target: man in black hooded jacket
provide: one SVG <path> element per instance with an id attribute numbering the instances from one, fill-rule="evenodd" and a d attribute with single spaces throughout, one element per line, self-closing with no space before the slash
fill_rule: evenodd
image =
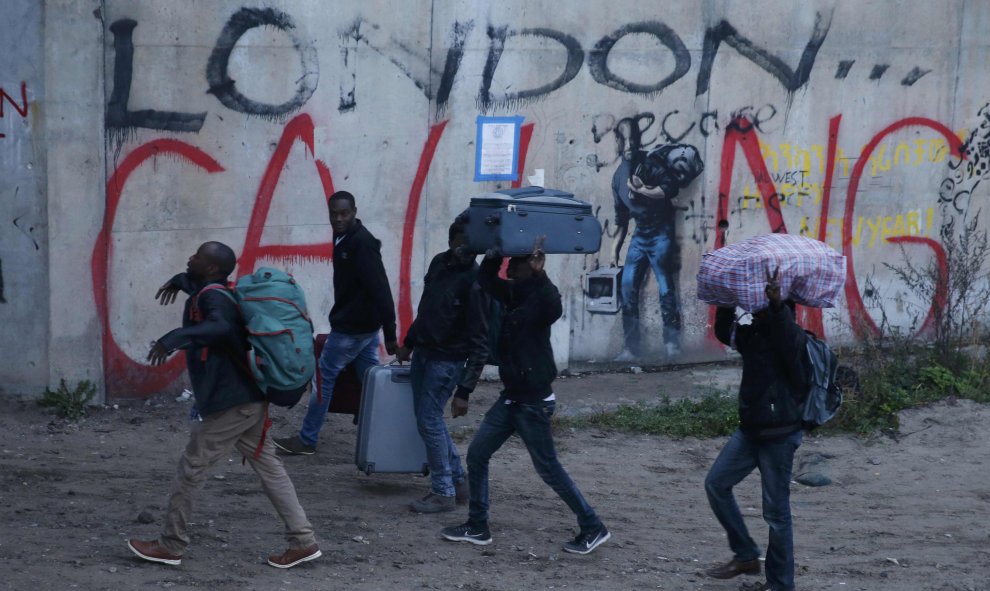
<path id="1" fill-rule="evenodd" d="M 492 538 L 488 525 L 489 509 L 488 475 L 490 459 L 513 433 L 517 433 L 524 443 L 538 474 L 561 498 L 576 515 L 580 531 L 574 540 L 564 544 L 564 551 L 586 555 L 610 538 L 610 533 L 559 462 L 554 445 L 550 420 L 556 407 L 552 385 L 557 373 L 550 338 L 552 325 L 563 312 L 560 293 L 544 272 L 545 255 L 539 238 L 531 255 L 511 258 L 507 271 L 508 281 L 498 278 L 501 257 L 495 252 L 488 253 L 480 269 L 478 279 L 482 288 L 504 306 L 497 348 L 500 378 L 504 386 L 501 395 L 487 412 L 469 447 L 467 458 L 470 501 L 468 521 L 463 524 L 444 528 L 441 533 L 444 539 L 482 545 L 491 544 Z"/>
<path id="2" fill-rule="evenodd" d="M 405 361 L 412 357 L 410 375 L 413 388 L 414 409 L 419 431 L 426 447 L 432 485 L 430 493 L 423 498 L 412 502 L 409 507 L 417 513 L 435 513 L 455 510 L 455 503 L 467 502 L 466 475 L 456 448 L 443 419 L 445 405 L 452 395 L 451 414 L 455 418 L 467 414 L 469 397 L 475 388 L 488 357 L 489 335 L 487 313 L 488 301 L 477 282 L 478 267 L 475 255 L 464 252 L 466 242 L 464 222 L 456 221 L 448 228 L 448 250 L 435 256 L 429 265 L 416 317 L 396 354 L 398 360 Z"/>
<path id="3" fill-rule="evenodd" d="M 330 331 L 318 363 L 322 388 L 312 391 L 307 412 L 297 435 L 273 439 L 275 446 L 284 453 L 296 455 L 313 455 L 316 451 L 319 436 L 327 415 L 337 378 L 348 364 L 353 364 L 360 378 L 372 367 L 378 364 L 379 330 L 383 333 L 386 352 L 393 355 L 397 348 L 394 302 L 381 255 L 381 242 L 357 219 L 357 209 L 354 196 L 346 191 L 336 191 L 328 201 L 328 214 L 333 233 L 333 278 L 334 302 L 329 315 Z"/>
<path id="4" fill-rule="evenodd" d="M 794 320 L 794 302 L 782 301 L 777 270 L 772 275 L 768 273 L 766 291 L 770 306 L 755 313 L 751 325 L 741 325 L 736 322 L 734 307 L 719 307 L 716 314 L 715 335 L 721 342 L 736 349 L 742 357 L 743 371 L 739 394 L 739 427 L 723 448 L 706 477 L 705 486 L 710 506 L 726 532 L 733 557 L 729 562 L 705 571 L 712 578 L 727 579 L 742 574 L 760 574 L 759 548 L 749 534 L 731 489 L 755 469 L 760 470 L 763 495 L 763 516 L 769 527 L 769 539 L 765 562 L 766 581 L 743 587 L 748 591 L 790 591 L 794 589 L 793 538 L 789 497 L 793 458 L 803 436 L 800 408 L 810 389 L 811 366 L 807 350 L 807 335 Z"/>

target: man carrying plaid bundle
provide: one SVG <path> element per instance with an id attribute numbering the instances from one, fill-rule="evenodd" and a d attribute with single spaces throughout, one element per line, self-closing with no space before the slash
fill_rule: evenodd
<path id="1" fill-rule="evenodd" d="M 807 335 L 794 320 L 794 300 L 782 301 L 779 269 L 767 274 L 765 293 L 770 305 L 755 312 L 750 325 L 736 323 L 735 307 L 719 306 L 716 316 L 715 333 L 719 341 L 737 350 L 742 357 L 743 369 L 739 395 L 740 426 L 720 452 L 705 480 L 706 493 L 713 512 L 726 531 L 733 557 L 728 563 L 707 570 L 706 575 L 725 580 L 741 574 L 760 574 L 759 548 L 749 534 L 732 492 L 732 488 L 755 469 L 759 469 L 762 483 L 763 516 L 769 527 L 769 539 L 765 563 L 766 581 L 743 586 L 744 591 L 790 591 L 794 589 L 794 570 L 792 526 L 789 496 L 794 454 L 803 437 L 800 406 L 810 389 L 811 369 L 806 349 Z"/>

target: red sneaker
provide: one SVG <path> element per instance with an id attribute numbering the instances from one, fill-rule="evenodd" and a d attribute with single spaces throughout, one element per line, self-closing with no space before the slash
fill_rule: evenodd
<path id="1" fill-rule="evenodd" d="M 271 555 L 268 559 L 268 564 L 274 567 L 285 569 L 293 567 L 301 563 L 313 560 L 322 556 L 322 553 L 316 543 L 306 548 L 296 549 L 291 548 L 279 555 Z"/>
<path id="2" fill-rule="evenodd" d="M 170 554 L 161 546 L 157 540 L 145 541 L 130 539 L 128 542 L 128 546 L 133 553 L 144 560 L 171 565 L 181 565 L 181 555 L 176 555 Z"/>

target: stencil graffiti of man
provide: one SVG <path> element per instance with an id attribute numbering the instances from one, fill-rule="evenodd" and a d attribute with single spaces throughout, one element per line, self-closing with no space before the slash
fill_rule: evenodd
<path id="1" fill-rule="evenodd" d="M 631 361 L 643 355 L 640 324 L 639 297 L 648 269 L 652 269 L 658 284 L 665 350 L 668 360 L 681 354 L 681 317 L 676 285 L 681 262 L 675 231 L 677 207 L 675 200 L 681 190 L 690 184 L 705 168 L 696 149 L 691 145 L 663 144 L 648 151 L 640 149 L 640 128 L 633 119 L 624 119 L 617 124 L 616 132 L 622 148 L 621 162 L 613 174 L 612 185 L 617 233 L 612 262 L 618 265 L 622 248 L 628 233 L 630 219 L 636 222 L 629 242 L 621 280 L 622 320 L 625 345 L 615 361 Z"/>

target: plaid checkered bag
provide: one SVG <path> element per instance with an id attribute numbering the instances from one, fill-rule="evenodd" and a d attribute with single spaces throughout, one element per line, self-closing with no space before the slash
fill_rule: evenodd
<path id="1" fill-rule="evenodd" d="M 789 298 L 802 305 L 821 308 L 834 307 L 843 287 L 846 275 L 846 258 L 823 242 L 798 235 L 786 234 L 764 234 L 730 245 L 704 255 L 697 277 L 697 297 L 704 302 L 721 306 L 736 306 L 751 313 L 769 305 L 765 292 L 767 274 L 778 267 L 782 298 Z"/>

